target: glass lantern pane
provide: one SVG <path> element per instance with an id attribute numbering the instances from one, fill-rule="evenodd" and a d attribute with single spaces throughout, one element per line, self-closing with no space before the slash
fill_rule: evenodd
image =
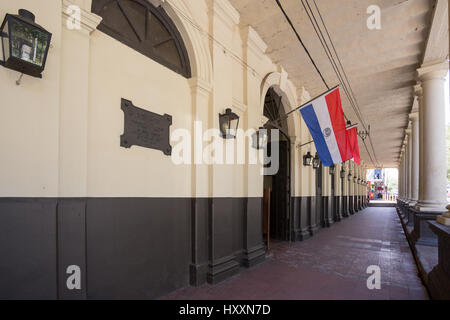
<path id="1" fill-rule="evenodd" d="M 232 120 L 230 121 L 230 125 L 228 134 L 232 136 L 235 136 L 236 135 L 236 131 L 238 123 L 238 122 L 237 118 L 236 120 Z"/>
<path id="2" fill-rule="evenodd" d="M 1 54 L 4 54 L 3 60 L 6 61 L 8 60 L 10 55 L 9 42 L 9 31 L 8 33 L 9 27 L 8 29 L 9 25 L 7 22 L 4 27 L 3 32 L 5 35 L 6 36 L 2 37 L 2 47 L 3 53 Z"/>
<path id="3" fill-rule="evenodd" d="M 10 25 L 11 29 L 11 33 L 10 37 L 11 41 L 12 56 L 22 60 L 36 65 L 42 68 L 49 40 L 49 34 L 46 32 L 19 20 L 11 20 Z"/>
<path id="4" fill-rule="evenodd" d="M 220 118 L 220 122 L 221 132 L 226 135 L 227 135 L 229 130 L 229 124 L 228 117 L 222 117 Z"/>

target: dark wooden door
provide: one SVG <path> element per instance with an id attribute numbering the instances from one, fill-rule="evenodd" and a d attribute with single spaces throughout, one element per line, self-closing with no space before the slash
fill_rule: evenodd
<path id="1" fill-rule="evenodd" d="M 318 227 L 323 226 L 324 222 L 323 198 L 322 174 L 322 165 L 320 165 L 320 166 L 316 171 L 316 224 Z"/>
<path id="2" fill-rule="evenodd" d="M 279 170 L 277 174 L 273 176 L 272 185 L 271 210 L 270 222 L 271 226 L 271 234 L 272 238 L 280 240 L 289 240 L 289 231 L 290 225 L 289 221 L 290 215 L 289 216 L 290 206 L 290 182 L 289 143 L 287 141 L 271 142 L 273 143 L 279 143 Z"/>

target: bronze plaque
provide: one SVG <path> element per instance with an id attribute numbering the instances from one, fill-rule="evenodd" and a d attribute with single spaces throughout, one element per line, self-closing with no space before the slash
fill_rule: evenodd
<path id="1" fill-rule="evenodd" d="M 157 114 L 137 107 L 130 101 L 122 98 L 121 103 L 121 108 L 124 113 L 124 133 L 121 137 L 121 146 L 125 148 L 131 148 L 131 146 L 138 146 L 152 149 L 161 150 L 166 155 L 171 155 L 172 149 L 170 145 L 170 127 L 172 124 L 172 116 L 165 114 L 162 116 Z"/>

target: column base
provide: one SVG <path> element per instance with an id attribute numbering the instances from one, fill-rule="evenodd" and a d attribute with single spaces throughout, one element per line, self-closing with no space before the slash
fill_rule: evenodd
<path id="1" fill-rule="evenodd" d="M 303 241 L 308 239 L 311 238 L 311 233 L 309 229 L 310 228 L 305 228 L 307 229 L 299 230 L 295 230 L 295 241 Z"/>
<path id="2" fill-rule="evenodd" d="M 245 267 L 250 268 L 254 266 L 263 262 L 264 262 L 265 258 L 266 249 L 264 244 L 262 244 L 245 251 L 244 253 L 243 264 Z"/>
<path id="3" fill-rule="evenodd" d="M 234 256 L 227 256 L 229 257 L 224 257 L 213 261 L 209 266 L 207 277 L 207 282 L 211 284 L 216 284 L 238 273 L 239 271 L 239 263 L 236 262 Z"/>
<path id="4" fill-rule="evenodd" d="M 430 201 L 418 201 L 415 206 L 415 209 L 420 212 L 435 212 L 442 213 L 447 211 L 446 209 L 447 203 L 438 203 Z"/>

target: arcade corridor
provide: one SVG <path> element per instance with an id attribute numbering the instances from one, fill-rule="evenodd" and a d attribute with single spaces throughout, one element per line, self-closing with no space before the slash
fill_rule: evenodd
<path id="1" fill-rule="evenodd" d="M 428 299 L 428 295 L 418 276 L 418 272 L 395 208 L 376 208 L 370 207 L 352 216 L 328 229 L 321 229 L 317 236 L 303 242 L 290 243 L 282 242 L 275 244 L 266 258 L 266 262 L 252 269 L 243 270 L 240 274 L 215 286 L 205 285 L 199 288 L 185 288 L 168 295 L 163 299 L 230 299 L 234 300 L 245 299 L 253 300 L 294 299 Z M 381 268 L 381 290 L 368 290 L 366 284 L 367 279 L 366 268 L 374 264 Z"/>

